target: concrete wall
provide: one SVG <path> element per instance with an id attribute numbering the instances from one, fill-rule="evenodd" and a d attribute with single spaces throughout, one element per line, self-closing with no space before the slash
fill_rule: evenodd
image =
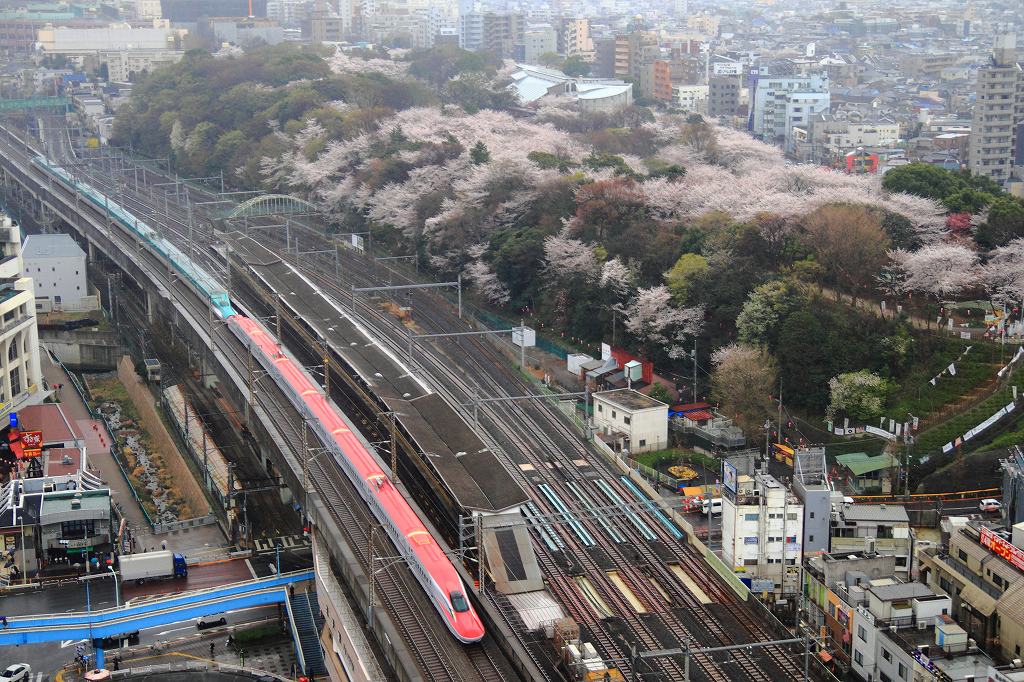
<path id="1" fill-rule="evenodd" d="M 129 356 L 123 356 L 118 365 L 118 377 L 125 387 L 139 414 L 144 427 L 152 439 L 155 449 L 159 451 L 166 467 L 177 484 L 176 490 L 188 504 L 192 511 L 192 516 L 204 516 L 210 512 L 210 506 L 199 484 L 188 467 L 177 445 L 166 428 L 156 408 L 154 399 L 136 372 Z"/>
<path id="2" fill-rule="evenodd" d="M 39 329 L 39 341 L 51 351 L 65 364 L 75 368 L 87 367 L 85 368 L 111 370 L 116 369 L 119 360 L 124 354 L 124 349 L 115 332 L 97 332 L 86 330 L 70 331 Z"/>

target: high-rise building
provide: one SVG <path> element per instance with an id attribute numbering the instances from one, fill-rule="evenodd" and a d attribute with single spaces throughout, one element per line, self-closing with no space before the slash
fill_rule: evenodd
<path id="1" fill-rule="evenodd" d="M 711 76 L 708 86 L 707 111 L 710 118 L 729 117 L 736 115 L 740 102 L 741 81 L 738 76 Z"/>
<path id="2" fill-rule="evenodd" d="M 539 58 L 545 54 L 557 52 L 557 31 L 550 26 L 532 26 L 523 33 L 523 42 L 516 46 L 515 59 L 530 64 L 535 64 L 539 62 Z"/>
<path id="3" fill-rule="evenodd" d="M 1024 150 L 1018 148 L 1018 142 L 1024 138 L 1024 73 L 1019 62 L 1013 33 L 996 36 L 992 55 L 989 63 L 978 70 L 977 83 L 977 95 L 973 114 L 968 161 L 972 173 L 990 178 L 1000 185 L 1005 185 L 1010 179 L 1015 166 L 1024 166 Z"/>

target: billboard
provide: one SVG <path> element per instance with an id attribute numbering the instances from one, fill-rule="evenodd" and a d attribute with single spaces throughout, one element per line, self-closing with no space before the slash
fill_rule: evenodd
<path id="1" fill-rule="evenodd" d="M 717 76 L 738 76 L 743 74 L 744 70 L 744 64 L 737 62 L 715 62 L 713 65 L 713 73 Z"/>
<path id="2" fill-rule="evenodd" d="M 728 461 L 723 461 L 723 482 L 725 487 L 734 493 L 737 491 L 737 467 Z"/>
<path id="3" fill-rule="evenodd" d="M 980 543 L 987 548 L 994 554 L 1002 558 L 1018 569 L 1024 571 L 1024 551 L 1004 539 L 989 529 L 981 528 Z"/>

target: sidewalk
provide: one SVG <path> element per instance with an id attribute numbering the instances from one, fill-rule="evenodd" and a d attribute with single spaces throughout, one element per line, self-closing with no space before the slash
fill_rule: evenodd
<path id="1" fill-rule="evenodd" d="M 139 504 L 135 499 L 125 478 L 110 452 L 110 439 L 103 422 L 92 418 L 87 407 L 77 392 L 61 366 L 53 362 L 48 353 L 40 353 L 40 362 L 43 376 L 50 387 L 63 383 L 63 388 L 55 394 L 69 419 L 73 421 L 86 445 L 88 470 L 97 476 L 110 488 L 112 500 L 124 515 L 136 541 L 136 551 L 146 549 L 159 549 L 166 540 L 168 549 L 195 555 L 194 549 L 201 548 L 209 550 L 208 560 L 225 556 L 227 551 L 215 551 L 227 545 L 218 525 L 207 526 L 155 536 Z"/>
<path id="2" fill-rule="evenodd" d="M 293 643 L 285 636 L 278 641 L 250 646 L 242 659 L 237 648 L 226 646 L 227 632 L 220 632 L 215 634 L 185 637 L 178 641 L 166 642 L 165 651 L 158 651 L 152 646 L 140 646 L 123 652 L 113 649 L 105 651 L 107 669 L 114 670 L 114 656 L 120 656 L 119 670 L 167 665 L 176 668 L 204 666 L 213 671 L 218 665 L 235 666 L 243 665 L 248 669 L 271 673 L 288 678 L 291 674 L 293 665 L 297 665 Z M 55 682 L 82 682 L 83 678 L 76 670 L 57 672 Z M 214 644 L 214 652 L 211 658 L 210 643 Z"/>

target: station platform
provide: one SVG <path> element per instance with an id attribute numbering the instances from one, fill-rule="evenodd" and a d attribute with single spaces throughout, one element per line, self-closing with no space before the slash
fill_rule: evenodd
<path id="1" fill-rule="evenodd" d="M 301 319 L 323 339 L 335 354 L 348 364 L 398 418 L 425 457 L 430 467 L 463 509 L 486 513 L 496 513 L 514 509 L 528 500 L 527 494 L 459 414 L 400 358 L 376 338 L 336 302 L 326 297 L 320 288 L 273 252 L 250 237 L 241 237 L 234 242 L 235 254 L 265 288 L 280 300 L 290 313 Z"/>

